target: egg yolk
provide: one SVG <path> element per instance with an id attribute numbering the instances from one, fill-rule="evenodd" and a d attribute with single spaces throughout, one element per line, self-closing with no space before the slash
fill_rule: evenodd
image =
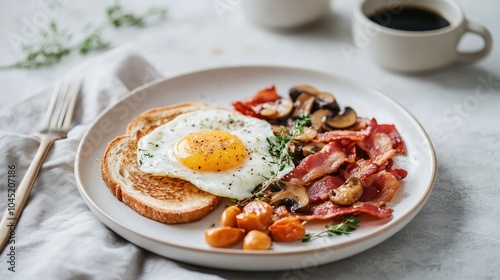
<path id="1" fill-rule="evenodd" d="M 201 171 L 224 171 L 239 166 L 244 160 L 248 154 L 243 144 L 239 138 L 227 132 L 220 130 L 207 130 L 185 135 L 177 144 L 174 150 L 175 155 L 181 163 L 192 170 Z"/>

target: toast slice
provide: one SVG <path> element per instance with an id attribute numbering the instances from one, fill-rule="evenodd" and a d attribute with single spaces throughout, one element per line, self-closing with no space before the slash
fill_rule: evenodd
<path id="1" fill-rule="evenodd" d="M 143 136 L 182 113 L 216 107 L 203 103 L 182 103 L 175 105 L 153 109 L 136 116 L 129 124 L 126 131 L 126 135 L 119 136 L 109 142 L 104 154 L 101 164 L 101 174 L 104 181 L 116 198 L 143 216 L 167 224 L 186 223 L 198 220 L 209 214 L 218 204 L 221 198 L 201 190 L 188 181 L 170 177 L 147 174 L 140 171 L 137 161 L 137 142 Z"/>

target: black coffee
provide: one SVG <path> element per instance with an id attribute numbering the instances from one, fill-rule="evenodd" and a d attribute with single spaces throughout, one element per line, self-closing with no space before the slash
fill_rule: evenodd
<path id="1" fill-rule="evenodd" d="M 449 26 L 451 24 L 444 17 L 437 13 L 428 9 L 414 6 L 407 6 L 402 8 L 394 9 L 385 8 L 376 12 L 369 16 L 370 20 L 383 26 L 394 29 L 409 31 L 425 31 L 434 30 Z"/>

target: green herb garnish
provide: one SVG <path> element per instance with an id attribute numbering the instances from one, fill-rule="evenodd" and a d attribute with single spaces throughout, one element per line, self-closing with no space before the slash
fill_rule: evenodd
<path id="1" fill-rule="evenodd" d="M 302 242 L 308 242 L 315 238 L 323 236 L 346 235 L 357 229 L 359 221 L 355 216 L 351 215 L 346 215 L 341 223 L 337 224 L 333 224 L 333 221 L 324 227 L 326 229 L 318 233 L 307 233 L 302 240 Z"/>
<path id="2" fill-rule="evenodd" d="M 286 167 L 291 165 L 293 158 L 288 153 L 288 147 L 291 141 L 296 140 L 297 137 L 303 134 L 306 126 L 310 125 L 311 120 L 309 115 L 304 115 L 295 120 L 291 129 L 287 130 L 283 127 L 280 127 L 279 135 L 275 136 L 275 139 L 270 138 L 266 138 L 267 143 L 270 153 L 274 159 L 271 163 L 277 165 L 276 170 L 270 170 L 270 177 L 265 177 L 266 181 L 264 184 L 258 186 L 253 192 L 253 196 L 237 203 L 242 206 L 255 199 L 260 199 L 266 196 L 267 189 L 273 184 L 279 182 L 278 177 L 279 172 L 283 171 Z"/>
<path id="3" fill-rule="evenodd" d="M 293 126 L 287 133 L 283 127 L 280 127 L 279 135 L 277 135 L 275 141 L 269 138 L 266 138 L 270 154 L 276 159 L 270 163 L 278 165 L 277 171 L 271 171 L 271 177 L 267 178 L 268 182 L 272 182 L 276 181 L 278 173 L 284 170 L 285 167 L 292 164 L 292 157 L 287 153 L 289 144 L 292 140 L 296 140 L 296 137 L 304 134 L 304 128 L 310 124 L 311 120 L 310 115 L 303 115 L 298 119 L 294 121 Z"/>

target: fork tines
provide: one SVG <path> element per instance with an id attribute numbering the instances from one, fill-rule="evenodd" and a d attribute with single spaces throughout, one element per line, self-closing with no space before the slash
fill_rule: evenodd
<path id="1" fill-rule="evenodd" d="M 68 80 L 59 81 L 56 85 L 50 102 L 49 108 L 45 117 L 41 132 L 44 133 L 52 133 L 50 132 L 58 133 L 65 132 L 69 130 L 76 103 L 82 82 L 79 80 L 68 79 Z"/>

